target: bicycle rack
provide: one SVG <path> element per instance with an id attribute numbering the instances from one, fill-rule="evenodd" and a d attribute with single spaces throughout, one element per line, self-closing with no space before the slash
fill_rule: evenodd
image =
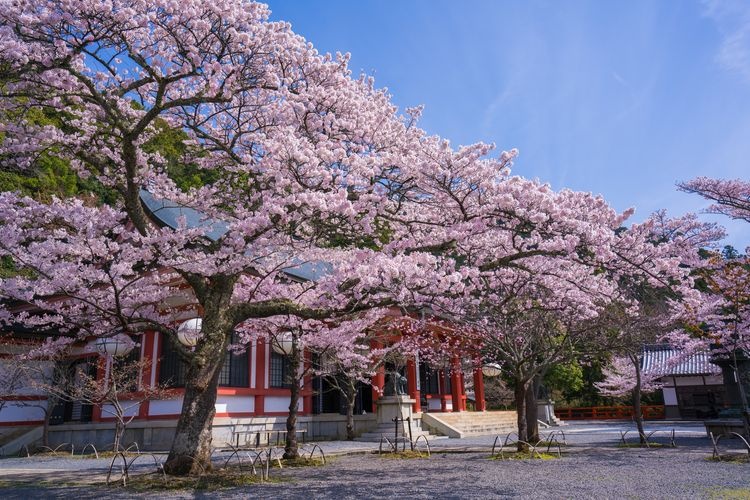
<path id="1" fill-rule="evenodd" d="M 324 466 L 326 464 L 326 460 L 325 455 L 322 448 L 317 444 L 315 444 L 312 449 L 310 453 L 309 459 L 312 460 L 314 453 L 316 449 L 319 451 L 322 458 Z"/>
<path id="2" fill-rule="evenodd" d="M 412 451 L 417 450 L 418 453 L 419 451 L 417 445 L 419 443 L 420 439 L 423 439 L 425 443 L 427 450 L 427 454 L 428 458 L 431 457 L 431 451 L 428 439 L 425 435 L 419 435 L 416 440 L 412 441 L 411 444 Z M 420 454 L 421 456 L 421 451 Z"/>
<path id="3" fill-rule="evenodd" d="M 712 458 L 721 460 L 721 455 L 718 449 L 718 444 L 722 438 L 727 437 L 733 436 L 739 438 L 744 445 L 748 452 L 748 456 L 750 457 L 750 443 L 740 434 L 735 432 L 731 432 L 722 434 L 717 437 L 714 437 L 713 433 L 709 433 L 709 437 L 711 438 L 713 446 L 713 453 Z"/>
<path id="4" fill-rule="evenodd" d="M 84 455 L 87 449 L 90 447 L 93 449 L 96 459 L 99 459 L 99 455 L 97 450 L 93 443 L 89 443 L 85 445 L 81 452 L 81 455 Z"/>

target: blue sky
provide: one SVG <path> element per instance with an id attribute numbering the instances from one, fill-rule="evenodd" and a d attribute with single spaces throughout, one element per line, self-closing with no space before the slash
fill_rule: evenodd
<path id="1" fill-rule="evenodd" d="M 518 148 L 521 153 L 514 167 L 514 173 L 548 182 L 556 188 L 567 187 L 601 194 L 618 210 L 636 206 L 636 221 L 663 207 L 672 215 L 701 210 L 706 204 L 698 197 L 675 191 L 675 182 L 699 175 L 750 179 L 750 1 L 633 1 L 479 0 L 458 2 L 441 0 L 364 1 L 322 0 L 269 0 L 273 18 L 291 22 L 294 30 L 309 39 L 320 51 L 352 53 L 351 69 L 374 75 L 378 86 L 388 88 L 399 106 L 425 105 L 421 127 L 458 145 L 482 141 L 496 143 L 499 149 Z M 727 242 L 744 249 L 750 242 L 750 225 L 708 215 L 706 219 L 719 221 L 731 232 Z"/>

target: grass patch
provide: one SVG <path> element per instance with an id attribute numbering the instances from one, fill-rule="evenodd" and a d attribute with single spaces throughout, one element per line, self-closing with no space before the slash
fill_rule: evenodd
<path id="1" fill-rule="evenodd" d="M 387 453 L 379 454 L 379 456 L 383 458 L 394 459 L 423 459 L 429 458 L 425 453 L 421 453 L 417 451 L 406 450 L 406 451 L 397 452 L 393 453 Z"/>
<path id="2" fill-rule="evenodd" d="M 515 452 L 504 452 L 502 455 L 498 454 L 488 457 L 492 460 L 528 460 L 532 459 L 537 460 L 541 459 L 544 460 L 548 460 L 560 458 L 555 454 L 540 452 L 533 453 L 529 451 L 517 451 Z"/>
<path id="3" fill-rule="evenodd" d="M 114 457 L 117 453 L 112 451 L 105 451 L 101 452 L 98 452 L 98 459 L 110 459 Z M 76 458 L 89 459 L 97 459 L 97 455 L 92 452 L 81 455 L 76 455 Z M 126 457 L 133 457 L 138 455 L 138 453 L 134 451 L 122 452 Z"/>
<path id="4" fill-rule="evenodd" d="M 743 464 L 750 463 L 750 455 L 744 454 L 728 454 L 724 455 L 720 455 L 717 457 L 710 457 L 706 459 L 707 461 L 718 462 L 740 463 Z"/>
<path id="5" fill-rule="evenodd" d="M 644 449 L 649 448 L 667 448 L 672 446 L 660 443 L 651 443 L 647 444 L 635 443 L 624 443 L 620 442 L 618 445 L 619 448 L 640 448 Z"/>
<path id="6" fill-rule="evenodd" d="M 279 483 L 282 479 L 272 477 L 264 481 L 260 476 L 256 476 L 249 473 L 240 473 L 234 470 L 218 470 L 196 477 L 185 477 L 167 476 L 166 483 L 161 475 L 154 474 L 130 475 L 126 489 L 139 492 L 151 491 L 186 490 L 203 490 L 210 491 L 254 485 L 265 482 Z"/>
<path id="7" fill-rule="evenodd" d="M 750 500 L 750 488 L 722 488 L 709 492 L 709 498 L 713 499 L 732 500 Z"/>
<path id="8" fill-rule="evenodd" d="M 316 467 L 325 465 L 322 458 L 316 457 L 310 458 L 301 456 L 295 459 L 282 459 L 281 462 L 284 467 L 289 467 L 293 468 L 300 467 Z M 276 461 L 272 462 L 273 466 L 279 467 Z M 331 461 L 328 458 L 327 461 Z"/>
<path id="9" fill-rule="evenodd" d="M 540 448 L 544 447 L 545 448 L 549 446 L 551 447 L 555 447 L 558 445 L 562 448 L 568 446 L 567 443 L 556 441 L 552 440 L 554 441 L 541 441 L 537 444 L 537 448 Z"/>

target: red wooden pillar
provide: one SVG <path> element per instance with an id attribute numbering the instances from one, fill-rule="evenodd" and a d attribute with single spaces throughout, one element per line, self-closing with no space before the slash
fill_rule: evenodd
<path id="1" fill-rule="evenodd" d="M 475 405 L 476 411 L 486 411 L 486 407 L 484 387 L 483 377 L 481 365 L 474 369 L 473 376 L 474 383 L 475 401 Z"/>
<path id="2" fill-rule="evenodd" d="M 372 382 L 372 397 L 373 403 L 372 412 L 375 413 L 377 412 L 377 407 L 376 403 L 378 399 L 382 396 L 382 392 L 385 384 L 385 368 L 382 366 L 380 366 L 373 377 Z"/>
<path id="3" fill-rule="evenodd" d="M 256 352 L 256 382 L 255 386 L 256 390 L 262 392 L 255 395 L 254 411 L 256 415 L 263 415 L 265 411 L 264 407 L 266 371 L 266 353 L 267 345 L 265 340 L 258 340 Z"/>
<path id="4" fill-rule="evenodd" d="M 459 412 L 463 410 L 461 397 L 463 390 L 461 376 L 461 371 L 460 360 L 456 357 L 454 357 L 452 363 L 451 372 L 452 406 L 452 412 Z"/>
<path id="5" fill-rule="evenodd" d="M 420 392 L 417 388 L 417 372 L 416 361 L 409 359 L 406 366 L 407 386 L 407 391 L 410 397 L 415 400 L 413 407 L 413 412 L 421 412 Z"/>
<path id="6" fill-rule="evenodd" d="M 148 359 L 149 363 L 143 369 L 141 380 L 141 388 L 149 387 L 151 384 L 151 374 L 156 368 L 157 359 L 153 359 L 153 350 L 156 332 L 148 331 L 141 336 L 141 359 L 144 360 Z M 142 401 L 139 407 L 138 419 L 143 419 L 147 418 L 149 413 L 150 401 Z"/>
<path id="7" fill-rule="evenodd" d="M 385 368 L 381 364 L 377 369 L 372 378 L 372 412 L 377 414 L 377 407 L 376 402 L 382 395 L 385 383 Z M 382 347 L 381 342 L 373 340 L 371 343 L 371 349 L 378 349 Z"/>

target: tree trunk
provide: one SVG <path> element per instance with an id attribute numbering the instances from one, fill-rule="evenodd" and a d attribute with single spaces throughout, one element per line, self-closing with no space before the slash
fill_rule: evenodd
<path id="1" fill-rule="evenodd" d="M 289 411 L 286 422 L 286 440 L 283 458 L 288 459 L 294 459 L 299 458 L 298 444 L 297 439 L 296 430 L 300 393 L 299 374 L 301 362 L 301 355 L 296 334 L 292 334 L 292 351 L 289 357 L 290 361 L 289 366 L 290 372 L 290 398 Z"/>
<path id="2" fill-rule="evenodd" d="M 183 403 L 170 453 L 164 465 L 165 472 L 174 475 L 191 475 L 200 474 L 211 469 L 212 426 L 215 412 L 219 376 L 225 360 L 227 349 L 231 336 L 232 325 L 216 317 L 212 317 L 206 314 L 203 320 L 203 336 L 190 360 L 186 375 Z"/>
<path id="3" fill-rule="evenodd" d="M 186 383 L 182 409 L 175 433 L 173 443 L 167 461 L 164 465 L 165 472 L 174 475 L 193 475 L 203 473 L 211 468 L 210 453 L 211 455 L 212 429 L 218 385 L 218 378 L 223 359 L 223 355 L 221 360 L 217 360 L 219 367 L 209 378 L 207 373 L 203 373 L 204 377 L 198 378 L 189 377 Z M 196 369 L 190 369 L 188 373 L 207 371 Z"/>
<path id="4" fill-rule="evenodd" d="M 528 451 L 528 432 L 526 406 L 526 399 L 529 381 L 523 381 L 521 377 L 518 377 L 515 382 L 515 386 L 514 393 L 517 412 L 518 439 L 517 448 L 519 452 L 524 451 Z"/>
<path id="5" fill-rule="evenodd" d="M 750 440 L 750 408 L 748 405 L 748 398 L 745 389 L 745 380 L 743 380 L 743 375 L 739 368 L 737 357 L 737 348 L 735 347 L 732 352 L 733 368 L 737 381 L 740 399 L 744 430 L 744 435 Z M 744 377 L 748 377 L 746 373 Z"/>
<path id="6" fill-rule="evenodd" d="M 49 433 L 50 421 L 52 414 L 53 410 L 58 403 L 58 399 L 48 395 L 47 404 L 45 410 L 43 424 L 42 445 L 49 448 Z"/>
<path id="7" fill-rule="evenodd" d="M 210 281 L 202 298 L 203 312 L 202 335 L 194 351 L 189 357 L 182 408 L 171 449 L 164 467 L 166 473 L 174 475 L 195 475 L 203 473 L 211 469 L 212 426 L 214 417 L 219 377 L 226 358 L 227 351 L 234 325 L 232 318 L 227 316 L 233 291 L 235 279 L 221 276 Z"/>
<path id="8" fill-rule="evenodd" d="M 346 426 L 346 439 L 351 441 L 355 439 L 354 422 L 354 410 L 356 403 L 357 390 L 356 383 L 351 380 L 347 380 L 346 385 L 346 390 L 344 394 L 347 403 Z"/>
<path id="9" fill-rule="evenodd" d="M 539 440 L 539 429 L 538 414 L 537 395 L 541 380 L 541 376 L 535 376 L 533 380 L 528 385 L 526 396 L 526 416 L 527 426 L 528 442 L 535 443 Z"/>
<path id="10" fill-rule="evenodd" d="M 118 452 L 122 445 L 122 439 L 125 429 L 122 421 L 118 418 L 115 424 L 115 431 L 113 447 L 113 451 Z"/>
<path id="11" fill-rule="evenodd" d="M 636 377 L 636 383 L 633 392 L 633 417 L 636 424 L 639 437 L 640 444 L 646 444 L 646 438 L 643 423 L 643 418 L 641 406 L 641 388 L 642 386 L 640 360 L 635 356 L 631 356 L 630 358 L 634 365 Z"/>

